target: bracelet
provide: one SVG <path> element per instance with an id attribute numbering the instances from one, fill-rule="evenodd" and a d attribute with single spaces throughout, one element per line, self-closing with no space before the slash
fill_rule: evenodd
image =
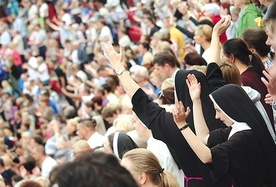
<path id="1" fill-rule="evenodd" d="M 187 128 L 188 126 L 189 128 L 189 124 L 187 122 L 187 124 L 180 128 L 178 129 L 181 131 Z"/>

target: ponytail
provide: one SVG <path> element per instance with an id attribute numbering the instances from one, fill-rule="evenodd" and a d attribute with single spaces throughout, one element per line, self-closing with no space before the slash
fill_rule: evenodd
<path id="1" fill-rule="evenodd" d="M 172 174 L 165 170 L 161 173 L 160 172 L 161 180 L 161 186 L 164 187 L 179 187 L 179 185 L 176 180 L 172 175 Z"/>
<path id="2" fill-rule="evenodd" d="M 260 77 L 263 77 L 263 73 L 261 72 L 265 69 L 264 65 L 259 57 L 255 54 L 251 52 L 250 53 L 252 54 L 250 54 L 252 57 L 250 63 L 251 64 L 253 68 Z"/>

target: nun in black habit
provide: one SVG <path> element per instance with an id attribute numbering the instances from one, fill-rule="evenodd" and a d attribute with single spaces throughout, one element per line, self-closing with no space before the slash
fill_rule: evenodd
<path id="1" fill-rule="evenodd" d="M 118 159 L 122 159 L 124 153 L 128 151 L 133 149 L 138 148 L 138 147 L 132 139 L 126 133 L 120 132 L 116 132 L 109 135 L 106 141 L 107 141 L 104 145 L 105 149 L 111 150 L 109 149 L 111 149 L 113 153 Z"/>
<path id="2" fill-rule="evenodd" d="M 144 122 L 149 129 L 151 129 L 154 137 L 166 143 L 179 166 L 183 169 L 188 187 L 195 186 L 204 186 L 208 187 L 221 186 L 226 187 L 231 185 L 229 180 L 220 181 L 216 184 L 213 182 L 207 166 L 205 165 L 198 159 L 189 146 L 174 123 L 172 114 L 165 111 L 165 110 L 149 100 L 147 95 L 140 89 L 132 97 L 133 110 L 142 122 Z M 211 90 L 209 85 L 204 75 L 200 72 L 194 70 L 188 71 L 181 70 L 177 72 L 175 79 L 175 86 L 177 98 L 192 110 L 193 105 L 186 82 L 187 75 L 191 73 L 195 74 L 198 79 L 199 79 L 202 86 L 205 91 L 200 95 L 203 102 L 203 107 L 204 113 L 208 116 L 206 120 L 209 122 L 210 126 L 209 128 L 213 130 L 217 128 L 224 128 L 225 126 L 221 121 L 214 119 L 215 111 L 213 107 L 213 104 L 209 97 Z M 194 131 L 193 119 L 192 114 L 186 119 L 193 131 Z M 204 181 L 199 181 L 200 177 L 202 177 Z"/>
<path id="3" fill-rule="evenodd" d="M 162 108 L 158 105 L 150 100 L 146 94 L 132 78 L 129 73 L 124 68 L 123 63 L 123 52 L 122 47 L 119 55 L 109 43 L 104 43 L 102 47 L 104 54 L 112 65 L 120 80 L 126 92 L 132 100 L 133 110 L 142 122 L 150 129 L 151 129 L 154 137 L 166 143 L 173 157 L 178 165 L 184 172 L 186 179 L 186 187 L 227 187 L 231 185 L 228 179 L 222 180 L 215 184 L 211 176 L 207 166 L 203 165 L 199 160 L 182 135 L 179 129 L 175 124 L 171 113 L 166 112 L 164 108 Z M 193 109 L 193 104 L 190 98 L 188 88 L 185 81 L 188 74 L 191 73 L 195 74 L 201 83 L 205 90 L 202 94 L 202 100 L 204 104 L 204 113 L 209 116 L 207 119 L 211 129 L 222 128 L 226 126 L 224 124 L 214 118 L 215 112 L 212 102 L 208 96 L 211 92 L 211 89 L 204 75 L 196 70 L 187 71 L 181 70 L 176 73 L 175 82 L 175 86 L 178 98 L 190 108 Z M 193 124 L 193 118 L 191 117 L 187 119 L 192 129 L 194 129 Z"/>
<path id="4" fill-rule="evenodd" d="M 204 121 L 205 114 L 202 112 L 201 97 L 199 97 L 200 92 L 200 86 L 193 75 L 189 75 L 187 83 L 190 87 L 191 97 L 194 103 L 194 113 L 195 125 L 197 137 L 184 121 L 190 111 L 184 111 L 182 102 L 176 102 L 174 114 L 174 118 L 178 126 L 184 126 L 181 131 L 186 140 L 202 162 L 207 164 L 215 181 L 220 181 L 230 176 L 234 187 L 271 187 L 276 185 L 276 147 L 271 137 L 264 121 L 260 113 L 246 93 L 240 86 L 231 84 L 225 86 L 213 92 L 210 97 L 214 104 L 216 111 L 216 117 L 224 122 L 229 128 L 212 130 L 205 127 L 209 123 Z"/>

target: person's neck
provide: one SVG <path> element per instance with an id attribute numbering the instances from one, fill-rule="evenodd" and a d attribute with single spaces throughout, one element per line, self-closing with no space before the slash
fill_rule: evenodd
<path id="1" fill-rule="evenodd" d="M 204 50 L 208 49 L 210 47 L 210 43 L 208 42 L 203 42 L 201 45 Z"/>
<path id="2" fill-rule="evenodd" d="M 43 163 L 47 156 L 46 155 L 42 155 L 38 161 L 39 165 L 41 165 Z"/>
<path id="3" fill-rule="evenodd" d="M 85 137 L 85 140 L 88 141 L 91 136 L 96 132 L 94 131 L 90 131 L 89 133 L 88 131 Z"/>
<path id="4" fill-rule="evenodd" d="M 248 69 L 248 65 L 246 65 L 242 63 L 239 61 L 237 62 L 235 62 L 235 66 L 236 66 L 240 73 L 240 75 L 245 71 Z"/>
<path id="5" fill-rule="evenodd" d="M 178 67 L 176 66 L 172 68 L 171 68 L 169 72 L 169 77 L 168 78 L 172 76 L 178 69 Z"/>

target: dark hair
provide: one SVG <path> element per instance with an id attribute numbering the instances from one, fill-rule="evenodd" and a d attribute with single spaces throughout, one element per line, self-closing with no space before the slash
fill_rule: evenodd
<path id="1" fill-rule="evenodd" d="M 242 63 L 248 66 L 250 66 L 251 65 L 258 75 L 261 77 L 263 76 L 262 71 L 264 70 L 264 66 L 260 58 L 255 54 L 251 52 L 246 44 L 242 39 L 238 38 L 232 38 L 234 39 L 227 40 L 223 45 L 223 51 L 226 56 L 229 57 L 232 55 Z M 252 56 L 252 59 L 250 60 L 249 54 L 250 55 Z"/>
<path id="2" fill-rule="evenodd" d="M 35 134 L 36 135 L 32 135 L 34 136 L 32 137 L 36 143 L 40 144 L 38 145 L 43 145 L 44 143 L 43 137 L 39 135 Z"/>
<path id="3" fill-rule="evenodd" d="M 163 90 L 160 93 L 159 91 L 158 98 L 161 99 L 163 105 L 164 104 L 173 104 L 175 103 L 174 92 L 174 88 L 172 87 L 168 87 L 170 88 L 167 88 Z"/>
<path id="4" fill-rule="evenodd" d="M 150 47 L 149 43 L 143 42 L 138 44 L 141 45 L 148 50 L 150 49 Z M 146 36 L 145 34 L 144 36 Z"/>
<path id="5" fill-rule="evenodd" d="M 107 66 L 102 65 L 97 69 L 97 73 L 99 73 L 101 71 L 107 70 L 106 69 Z"/>
<path id="6" fill-rule="evenodd" d="M 129 172 L 123 167 L 119 163 L 116 157 L 112 155 L 100 152 L 95 153 L 91 152 L 87 152 L 82 154 L 73 161 L 58 166 L 52 170 L 49 177 L 51 185 L 57 184 L 60 187 L 90 187 L 92 186 L 97 187 L 138 187 L 135 181 Z"/>
<path id="7" fill-rule="evenodd" d="M 38 182 L 30 180 L 24 182 L 19 186 L 22 187 L 42 187 Z"/>
<path id="8" fill-rule="evenodd" d="M 73 106 L 69 106 L 65 108 L 63 112 L 66 119 L 71 119 L 77 116 L 77 113 L 74 107 Z"/>
<path id="9" fill-rule="evenodd" d="M 87 107 L 92 109 L 93 111 L 95 109 L 94 104 L 92 101 L 88 101 L 90 102 L 86 102 L 85 105 Z"/>
<path id="10" fill-rule="evenodd" d="M 203 57 L 197 53 L 195 52 L 190 52 L 192 53 L 188 53 L 184 58 L 184 62 L 189 65 L 191 66 L 196 65 L 205 65 L 206 67 L 207 63 Z"/>
<path id="11" fill-rule="evenodd" d="M 91 130 L 95 130 L 95 127 L 97 124 L 96 120 L 92 118 L 82 118 L 84 119 L 80 119 L 79 118 L 78 123 L 80 123 L 84 125 L 90 129 Z"/>
<path id="12" fill-rule="evenodd" d="M 165 47 L 163 50 L 164 52 L 167 51 L 171 53 L 174 57 L 176 62 L 176 65 L 179 69 L 181 65 L 180 64 L 174 52 L 171 47 Z"/>
<path id="13" fill-rule="evenodd" d="M 4 162 L 2 158 L 0 158 L 0 166 L 4 167 L 5 166 Z"/>
<path id="14" fill-rule="evenodd" d="M 172 52 L 167 51 L 163 51 L 158 53 L 154 56 L 153 63 L 154 64 L 156 64 L 160 66 L 165 66 L 166 62 L 169 66 L 173 67 L 176 67 L 178 63 L 177 59 L 170 53 Z"/>
<path id="15" fill-rule="evenodd" d="M 112 86 L 109 84 L 103 84 L 101 87 L 109 93 L 114 91 Z"/>
<path id="16" fill-rule="evenodd" d="M 266 45 L 267 36 L 266 32 L 262 29 L 258 28 L 248 28 L 242 33 L 241 38 L 245 41 L 249 48 L 254 48 L 259 55 L 259 56 L 263 57 L 267 56 L 270 51 L 270 46 Z"/>
<path id="17" fill-rule="evenodd" d="M 92 103 L 97 103 L 100 107 L 102 104 L 102 98 L 98 96 L 94 96 L 91 100 Z"/>
<path id="18" fill-rule="evenodd" d="M 12 176 L 12 181 L 18 182 L 24 179 L 19 175 L 15 174 L 17 175 Z"/>

